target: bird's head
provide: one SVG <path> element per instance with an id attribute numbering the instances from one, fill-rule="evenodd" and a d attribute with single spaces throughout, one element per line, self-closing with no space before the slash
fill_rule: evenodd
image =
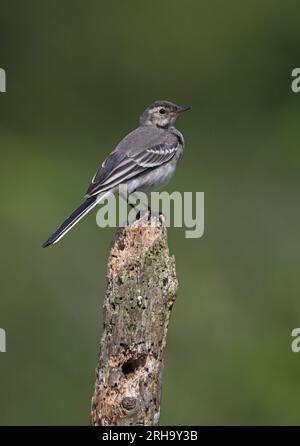
<path id="1" fill-rule="evenodd" d="M 142 114 L 139 121 L 140 125 L 144 125 L 155 126 L 161 128 L 167 128 L 173 126 L 179 114 L 190 109 L 190 106 L 180 106 L 168 101 L 156 101 L 148 107 L 146 109 Z"/>

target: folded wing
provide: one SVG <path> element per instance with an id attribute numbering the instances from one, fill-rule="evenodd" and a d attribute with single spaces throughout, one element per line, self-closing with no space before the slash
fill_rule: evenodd
<path id="1" fill-rule="evenodd" d="M 141 151 L 137 150 L 128 154 L 126 154 L 117 150 L 110 154 L 95 174 L 85 196 L 90 197 L 94 195 L 111 189 L 121 184 L 126 184 L 127 181 L 144 172 L 154 169 L 171 160 L 176 153 L 179 147 L 179 141 L 174 142 L 158 144 Z"/>

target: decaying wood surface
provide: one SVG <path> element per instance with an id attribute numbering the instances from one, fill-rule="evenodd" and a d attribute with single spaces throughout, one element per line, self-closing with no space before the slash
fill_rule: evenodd
<path id="1" fill-rule="evenodd" d="M 159 425 L 160 409 L 162 385 L 163 358 L 171 309 L 175 300 L 178 283 L 177 282 L 174 257 L 170 256 L 167 241 L 167 232 L 159 217 L 152 216 L 148 223 L 147 216 L 126 227 L 118 230 L 112 244 L 108 258 L 107 287 L 104 303 L 104 322 L 99 361 L 96 372 L 96 380 L 91 411 L 91 424 L 96 426 Z"/>

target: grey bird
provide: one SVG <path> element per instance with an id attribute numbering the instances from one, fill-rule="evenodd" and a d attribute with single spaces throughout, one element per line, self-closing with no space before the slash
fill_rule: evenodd
<path id="1" fill-rule="evenodd" d="M 139 127 L 134 130 L 123 139 L 104 161 L 94 176 L 86 192 L 86 199 L 62 224 L 46 241 L 43 245 L 43 248 L 56 243 L 78 222 L 93 208 L 110 193 L 117 193 L 121 184 L 126 184 L 129 194 L 139 191 L 147 193 L 161 189 L 169 182 L 176 169 L 177 164 L 183 152 L 184 146 L 184 136 L 173 126 L 179 114 L 191 108 L 190 106 L 180 106 L 168 101 L 156 101 L 143 112 L 139 120 Z"/>

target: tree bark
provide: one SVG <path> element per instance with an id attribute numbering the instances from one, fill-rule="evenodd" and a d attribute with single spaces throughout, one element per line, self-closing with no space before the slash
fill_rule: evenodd
<path id="1" fill-rule="evenodd" d="M 152 216 L 149 222 L 146 216 L 125 227 L 118 230 L 112 244 L 108 258 L 107 287 L 104 303 L 103 320 L 104 324 L 91 411 L 91 424 L 101 426 L 118 426 L 139 425 L 150 426 L 159 424 L 162 386 L 163 358 L 171 309 L 175 300 L 178 283 L 176 278 L 175 261 L 174 257 L 170 256 L 167 241 L 167 232 L 159 217 Z"/>

